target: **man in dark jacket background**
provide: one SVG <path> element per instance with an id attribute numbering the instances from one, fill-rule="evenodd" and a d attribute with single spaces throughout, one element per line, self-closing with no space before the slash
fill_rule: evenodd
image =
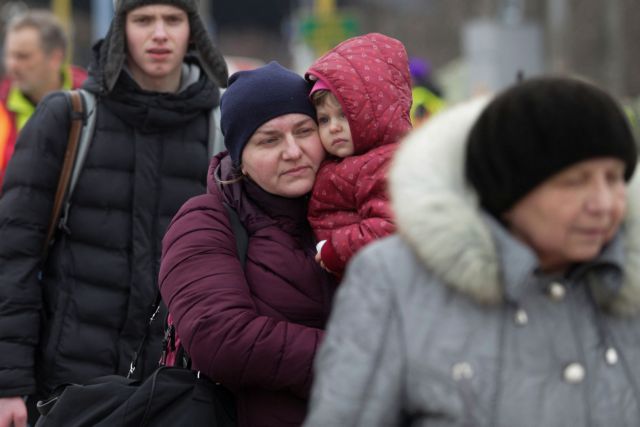
<path id="1" fill-rule="evenodd" d="M 226 85 L 227 71 L 223 57 L 212 44 L 197 10 L 197 0 L 115 0 L 115 13 L 107 36 L 94 47 L 94 57 L 84 89 L 97 96 L 97 114 L 94 136 L 71 201 L 72 206 L 65 229 L 59 229 L 46 264 L 41 268 L 40 257 L 68 138 L 70 107 L 63 93 L 55 93 L 45 98 L 22 131 L 6 174 L 0 206 L 0 427 L 25 425 L 26 411 L 23 396 L 28 396 L 29 421 L 35 420 L 31 405 L 60 385 L 111 373 L 126 374 L 134 351 L 145 333 L 152 303 L 156 296 L 161 239 L 172 216 L 187 199 L 204 192 L 208 161 L 209 118 L 211 110 L 219 104 L 219 87 Z M 143 377 L 157 365 L 161 333 L 159 325 L 151 333 L 134 376 Z"/>

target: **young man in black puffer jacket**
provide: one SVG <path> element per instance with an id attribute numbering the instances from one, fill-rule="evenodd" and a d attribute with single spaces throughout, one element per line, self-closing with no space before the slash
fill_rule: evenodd
<path id="1" fill-rule="evenodd" d="M 59 230 L 45 266 L 40 269 L 40 258 L 68 139 L 71 109 L 64 93 L 55 93 L 44 99 L 22 132 L 6 174 L 0 206 L 0 426 L 25 426 L 26 411 L 23 396 L 28 396 L 29 422 L 35 421 L 31 403 L 51 392 L 58 385 L 114 373 L 126 374 L 134 351 L 145 333 L 152 303 L 155 299 L 162 236 L 173 215 L 186 200 L 205 191 L 211 110 L 218 105 L 220 87 L 226 86 L 227 70 L 223 57 L 212 44 L 197 10 L 197 0 L 117 0 L 108 35 L 94 47 L 94 57 L 84 89 L 96 95 L 97 111 L 94 136 L 71 200 L 72 206 L 65 230 Z M 143 377 L 156 367 L 160 351 L 161 332 L 159 325 L 152 330 L 134 376 Z"/>

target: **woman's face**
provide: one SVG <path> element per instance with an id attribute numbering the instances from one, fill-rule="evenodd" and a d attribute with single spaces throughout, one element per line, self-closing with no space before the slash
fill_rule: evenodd
<path id="1" fill-rule="evenodd" d="M 242 173 L 248 176 L 267 192 L 284 197 L 298 197 L 308 193 L 313 187 L 317 170 L 324 157 L 325 153 L 320 141 L 316 123 L 310 116 L 294 113 L 277 117 L 261 125 L 250 138 L 242 153 Z"/>
<path id="2" fill-rule="evenodd" d="M 567 168 L 543 182 L 504 214 L 504 219 L 512 233 L 527 244 L 537 253 L 541 268 L 545 271 L 555 271 L 564 269 L 573 263 L 587 261 L 597 256 L 605 244 L 610 241 L 618 230 L 626 210 L 626 185 L 624 179 L 625 164 L 617 158 L 603 157 L 580 162 Z"/>

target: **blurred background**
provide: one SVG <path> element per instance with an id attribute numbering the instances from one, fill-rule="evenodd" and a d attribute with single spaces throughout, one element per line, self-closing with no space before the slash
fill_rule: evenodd
<path id="1" fill-rule="evenodd" d="M 351 36 L 368 32 L 381 32 L 402 40 L 410 56 L 421 59 L 432 80 L 436 82 L 447 102 L 454 102 L 482 92 L 496 90 L 514 81 L 519 71 L 526 77 L 546 72 L 579 74 L 606 88 L 632 109 L 640 97 L 640 55 L 634 43 L 640 39 L 640 0 L 207 0 L 201 0 L 200 4 L 213 38 L 227 57 L 232 70 L 250 67 L 274 59 L 302 73 L 313 60 L 335 44 Z M 91 44 L 106 32 L 113 11 L 111 0 L 0 0 L 0 31 L 11 15 L 25 8 L 45 7 L 53 9 L 66 24 L 73 42 L 72 63 L 88 66 Z"/>

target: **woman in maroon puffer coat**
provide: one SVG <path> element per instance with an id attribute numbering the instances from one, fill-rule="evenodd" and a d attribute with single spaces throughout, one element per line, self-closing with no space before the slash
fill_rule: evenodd
<path id="1" fill-rule="evenodd" d="M 318 135 L 314 109 L 308 99 L 308 86 L 302 77 L 273 62 L 263 67 L 234 74 L 221 101 L 221 124 L 228 151 L 213 158 L 210 166 L 208 193 L 189 200 L 174 218 L 164 238 L 160 282 L 162 296 L 171 313 L 183 346 L 192 359 L 193 367 L 232 390 L 235 394 L 239 426 L 292 426 L 301 424 L 305 415 L 314 355 L 321 339 L 336 282 L 315 262 L 314 236 L 306 219 L 308 196 L 324 154 Z M 237 254 L 235 238 L 223 202 L 235 209 L 249 236 L 246 265 L 244 271 Z"/>

